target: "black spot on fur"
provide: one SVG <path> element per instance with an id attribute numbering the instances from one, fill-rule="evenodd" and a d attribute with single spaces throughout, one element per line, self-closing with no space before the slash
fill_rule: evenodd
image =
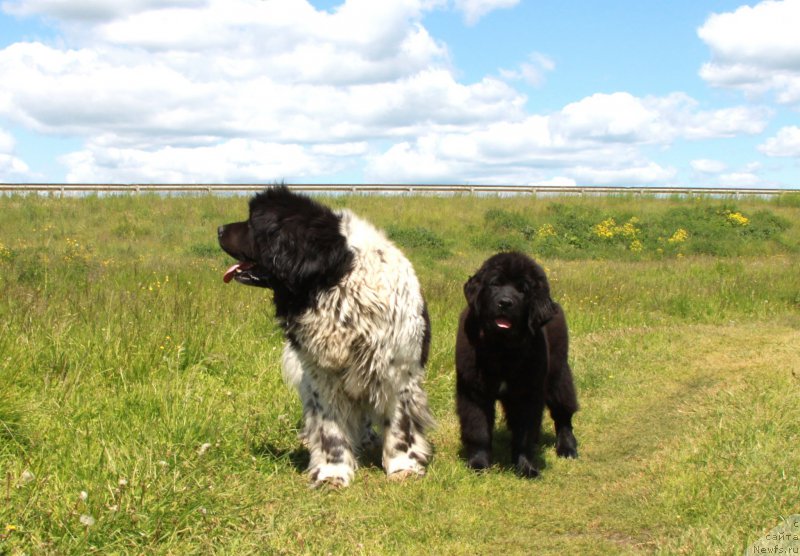
<path id="1" fill-rule="evenodd" d="M 401 436 L 401 441 L 409 445 L 413 443 L 412 428 L 412 421 L 408 411 L 407 403 L 403 402 L 403 406 L 402 413 L 399 424 L 399 428 Z"/>
<path id="2" fill-rule="evenodd" d="M 305 401 L 304 406 L 305 410 L 310 413 L 319 413 L 322 409 L 321 404 L 317 401 L 313 399 Z"/>
<path id="3" fill-rule="evenodd" d="M 326 462 L 330 464 L 338 464 L 343 463 L 344 459 L 344 449 L 341 447 L 336 447 L 328 453 L 326 458 Z"/>
<path id="4" fill-rule="evenodd" d="M 424 367 L 427 363 L 429 357 L 429 353 L 431 340 L 431 325 L 427 305 L 425 302 L 423 306 L 422 316 L 424 321 L 424 328 L 420 361 L 420 366 Z"/>
<path id="5" fill-rule="evenodd" d="M 341 437 L 337 435 L 329 435 L 323 432 L 320 432 L 320 442 L 322 451 L 329 454 L 337 450 L 342 450 L 346 444 L 345 440 Z"/>

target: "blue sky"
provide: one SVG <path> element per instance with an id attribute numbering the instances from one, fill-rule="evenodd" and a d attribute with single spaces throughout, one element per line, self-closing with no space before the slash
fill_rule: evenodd
<path id="1" fill-rule="evenodd" d="M 179 183 L 239 182 L 338 183 L 500 183 L 512 184 L 800 187 L 800 0 L 678 2 L 482 0 L 355 0 L 349 2 L 281 0 L 0 0 L 0 182 Z"/>

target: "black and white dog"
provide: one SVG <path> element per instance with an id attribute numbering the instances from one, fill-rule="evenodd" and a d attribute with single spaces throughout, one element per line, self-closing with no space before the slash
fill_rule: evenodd
<path id="1" fill-rule="evenodd" d="M 432 423 L 426 396 L 421 386 L 430 343 L 430 325 L 426 305 L 412 265 L 380 231 L 347 210 L 335 211 L 283 186 L 272 187 L 250 199 L 248 220 L 221 226 L 218 231 L 221 248 L 238 261 L 225 273 L 224 280 L 273 289 L 276 315 L 285 332 L 283 367 L 285 379 L 297 388 L 303 403 L 304 425 L 302 436 L 310 452 L 309 475 L 312 485 L 347 486 L 353 479 L 359 447 L 375 439 L 373 423 L 383 429 L 382 463 L 386 473 L 393 478 L 424 474 L 431 451 L 423 433 Z"/>
<path id="2" fill-rule="evenodd" d="M 572 430 L 572 416 L 578 408 L 571 370 L 568 364 L 568 332 L 564 314 L 560 306 L 551 299 L 548 281 L 542 268 L 522 252 L 498 253 L 486 260 L 478 271 L 463 285 L 468 307 L 462 312 L 456 342 L 457 408 L 461 429 L 461 437 L 469 467 L 481 470 L 490 466 L 496 401 L 502 404 L 512 439 L 512 458 L 519 475 L 536 477 L 539 471 L 531 461 L 538 444 L 544 407 L 548 406 L 556 428 L 556 453 L 563 457 L 577 457 L 577 443 Z"/>

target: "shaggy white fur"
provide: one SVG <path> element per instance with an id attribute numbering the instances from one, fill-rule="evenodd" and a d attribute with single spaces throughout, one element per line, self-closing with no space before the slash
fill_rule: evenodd
<path id="1" fill-rule="evenodd" d="M 283 354 L 284 375 L 288 383 L 296 387 L 302 399 L 305 425 L 302 436 L 310 452 L 309 475 L 314 486 L 325 483 L 346 487 L 351 481 L 357 464 L 355 456 L 363 444 L 374 439 L 373 424 L 383 430 L 383 467 L 388 475 L 423 474 L 432 451 L 422 432 L 433 423 L 421 383 L 424 374 L 423 349 L 427 328 L 425 304 L 418 280 L 409 261 L 380 231 L 348 211 L 339 211 L 340 230 L 354 256 L 352 271 L 344 276 L 338 285 L 319 294 L 314 305 L 298 317 L 284 323 L 288 337 Z"/>

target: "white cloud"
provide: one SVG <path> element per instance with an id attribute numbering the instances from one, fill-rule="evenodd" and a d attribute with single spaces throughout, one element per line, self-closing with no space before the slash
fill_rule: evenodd
<path id="1" fill-rule="evenodd" d="M 0 153 L 10 153 L 13 149 L 15 145 L 14 139 L 11 135 L 0 129 Z"/>
<path id="2" fill-rule="evenodd" d="M 515 7 L 519 2 L 519 0 L 454 0 L 454 4 L 457 10 L 462 11 L 466 25 L 474 25 L 484 16 L 494 10 Z"/>
<path id="3" fill-rule="evenodd" d="M 724 174 L 720 176 L 718 181 L 721 186 L 730 187 L 762 187 L 767 185 L 761 177 L 754 173 L 750 172 L 734 172 L 732 173 Z"/>
<path id="4" fill-rule="evenodd" d="M 199 6 L 205 3 L 205 0 L 123 0 L 112 2 L 105 0 L 6 0 L 2 5 L 3 10 L 11 14 L 19 16 L 44 15 L 59 19 L 92 22 L 120 17 L 143 10 L 160 7 L 185 6 Z"/>
<path id="5" fill-rule="evenodd" d="M 604 168 L 595 166 L 574 168 L 571 172 L 579 184 L 598 185 L 640 185 L 663 184 L 667 183 L 675 177 L 678 172 L 673 168 L 665 168 L 654 162 L 643 162 L 633 166 Z"/>
<path id="6" fill-rule="evenodd" d="M 555 63 L 549 56 L 535 52 L 528 56 L 528 61 L 521 64 L 518 69 L 512 70 L 500 69 L 500 74 L 503 78 L 513 80 L 522 80 L 535 87 L 539 87 L 543 85 L 545 80 L 545 73 L 555 70 Z"/>
<path id="7" fill-rule="evenodd" d="M 698 30 L 698 35 L 711 48 L 712 60 L 701 67 L 700 76 L 714 86 L 738 89 L 750 95 L 760 95 L 770 91 L 775 93 L 779 103 L 796 104 L 800 102 L 800 43 L 797 30 L 800 19 L 800 0 L 785 0 L 781 1 L 765 0 L 753 6 L 743 6 L 732 12 L 711 15 Z"/>
<path id="8" fill-rule="evenodd" d="M 420 183 L 432 183 L 452 181 L 454 165 L 452 161 L 439 157 L 435 149 L 426 148 L 424 138 L 421 145 L 412 146 L 409 142 L 403 142 L 393 145 L 382 155 L 376 158 L 370 163 L 368 173 L 371 178 L 367 181 L 374 181 L 384 183 L 397 182 Z"/>
<path id="9" fill-rule="evenodd" d="M 575 179 L 562 176 L 556 176 L 554 177 L 540 180 L 529 184 L 530 185 L 554 186 L 565 187 L 577 186 Z"/>
<path id="10" fill-rule="evenodd" d="M 88 136 L 113 135 L 130 143 L 208 143 L 232 137 L 268 137 L 274 141 L 349 141 L 390 134 L 411 134 L 419 127 L 434 125 L 464 125 L 472 122 L 521 116 L 525 97 L 499 79 L 487 78 L 471 85 L 457 82 L 448 67 L 444 49 L 436 45 L 417 22 L 396 18 L 384 34 L 402 37 L 382 58 L 378 46 L 362 49 L 351 45 L 350 33 L 334 32 L 324 25 L 299 30 L 309 46 L 320 38 L 318 55 L 300 45 L 295 50 L 263 50 L 257 20 L 235 54 L 217 51 L 212 37 L 209 45 L 187 44 L 180 50 L 142 52 L 137 45 L 130 48 L 104 43 L 77 49 L 63 49 L 36 43 L 17 43 L 0 51 L 0 113 L 37 131 Z M 271 30 L 266 36 L 284 35 L 288 38 L 298 30 L 291 26 Z M 332 16 L 342 18 L 347 4 Z M 326 39 L 331 48 L 328 57 L 324 53 Z M 339 43 L 329 37 L 344 36 Z M 206 13 L 200 19 L 215 19 Z"/>
<path id="11" fill-rule="evenodd" d="M 463 128 L 432 131 L 412 141 L 405 140 L 372 157 L 366 169 L 367 180 L 382 182 L 403 181 L 481 181 L 489 183 L 542 183 L 562 178 L 581 185 L 607 185 L 666 184 L 677 178 L 677 169 L 660 165 L 642 156 L 639 148 L 650 145 L 668 145 L 675 141 L 758 133 L 766 126 L 766 116 L 762 111 L 743 107 L 711 111 L 700 110 L 697 102 L 682 94 L 641 98 L 625 93 L 593 95 L 567 105 L 560 111 L 547 116 L 532 115 L 516 121 L 492 121 Z M 697 161 L 694 167 L 710 170 L 712 161 Z"/>
<path id="12" fill-rule="evenodd" d="M 683 93 L 675 93 L 662 97 L 648 97 L 640 98 L 624 92 L 609 94 L 595 94 L 568 105 L 560 112 L 558 125 L 563 129 L 565 134 L 573 138 L 592 138 L 604 141 L 616 141 L 647 144 L 656 143 L 669 143 L 678 138 L 694 140 L 760 133 L 766 127 L 770 113 L 762 108 L 743 106 L 710 111 L 700 110 L 697 102 Z"/>
<path id="13" fill-rule="evenodd" d="M 23 179 L 30 176 L 30 170 L 28 166 L 25 162 L 14 155 L 15 141 L 12 135 L 0 128 L 0 182 L 7 181 Z"/>
<path id="14" fill-rule="evenodd" d="M 67 178 L 68 182 L 86 182 L 191 183 L 229 183 L 281 181 L 289 175 L 295 179 L 340 171 L 348 165 L 347 159 L 341 157 L 339 153 L 313 152 L 303 146 L 294 144 L 281 144 L 240 139 L 233 139 L 214 146 L 188 148 L 182 147 L 165 147 L 150 151 L 90 145 L 87 149 L 63 156 L 63 161 L 70 169 Z"/>
<path id="15" fill-rule="evenodd" d="M 304 0 L 131 0 L 109 3 L 98 0 L 8 0 L 3 9 L 20 15 L 35 14 L 59 21 L 65 35 L 53 43 L 18 42 L 0 50 L 0 117 L 36 132 L 84 139 L 84 147 L 61 158 L 69 181 L 154 182 L 263 181 L 307 179 L 363 169 L 367 180 L 511 183 L 666 183 L 676 174 L 642 155 L 643 146 L 668 146 L 674 142 L 762 133 L 771 114 L 763 108 L 744 106 L 706 110 L 685 93 L 643 97 L 624 92 L 589 95 L 545 116 L 526 112 L 527 97 L 513 86 L 516 79 L 536 85 L 556 66 L 548 56 L 534 52 L 520 67 L 467 84 L 457 79 L 446 46 L 429 35 L 421 20 L 427 10 L 448 5 L 444 0 L 349 0 L 331 11 L 316 10 Z M 517 4 L 500 0 L 454 4 L 469 17 L 478 18 L 492 10 Z"/>
<path id="16" fill-rule="evenodd" d="M 800 157 L 800 127 L 794 126 L 789 126 L 780 129 L 776 135 L 768 139 L 762 144 L 758 146 L 758 150 L 764 154 L 771 157 Z"/>
<path id="17" fill-rule="evenodd" d="M 562 110 L 558 118 L 558 126 L 563 130 L 564 134 L 573 138 L 582 138 L 626 142 L 639 141 L 651 139 L 657 141 L 665 134 L 660 128 L 658 112 L 647 106 L 642 100 L 628 93 L 600 94 L 598 93 L 567 105 Z"/>
<path id="18" fill-rule="evenodd" d="M 699 173 L 706 174 L 718 174 L 725 171 L 727 169 L 727 165 L 722 161 L 710 159 L 697 159 L 691 161 L 690 164 L 693 170 Z"/>
<path id="19" fill-rule="evenodd" d="M 30 169 L 26 163 L 20 159 L 12 155 L 0 152 L 0 182 L 5 182 L 23 180 L 31 176 Z"/>

